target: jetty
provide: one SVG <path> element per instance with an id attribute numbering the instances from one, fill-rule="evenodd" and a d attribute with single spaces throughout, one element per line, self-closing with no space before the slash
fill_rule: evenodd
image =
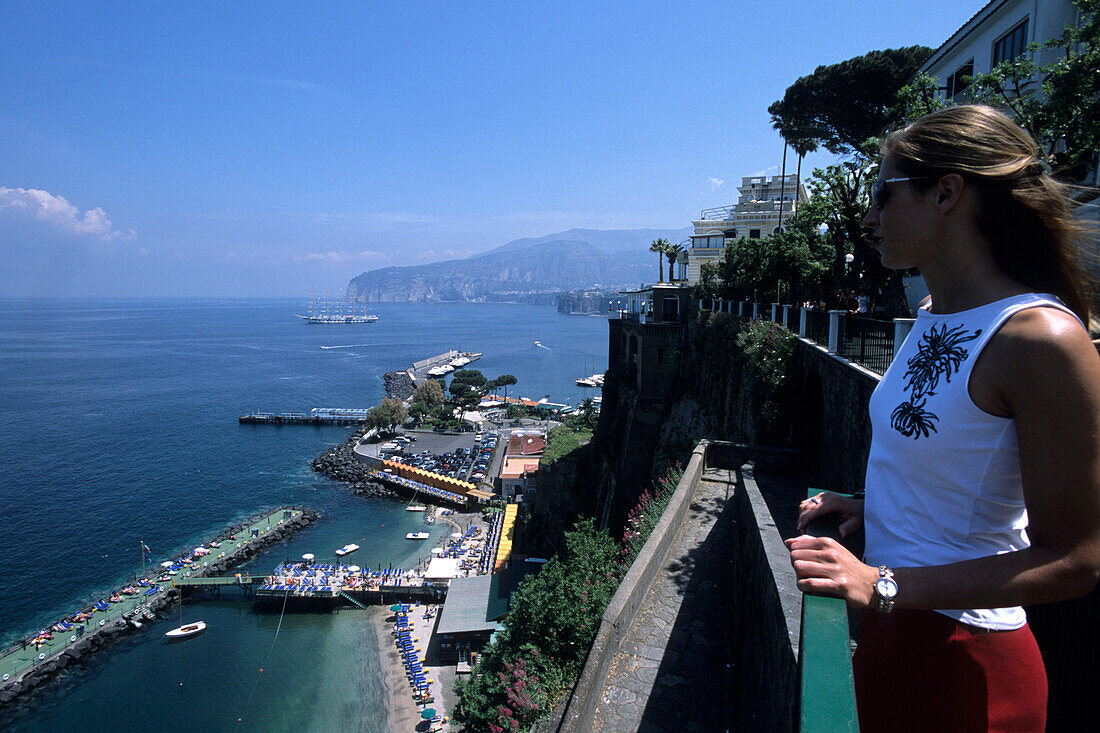
<path id="1" fill-rule="evenodd" d="M 309 413 L 299 413 L 295 412 L 283 413 L 257 412 L 244 415 L 239 418 L 239 424 L 277 424 L 338 425 L 359 424 L 366 419 L 369 409 L 363 408 L 322 408 L 316 407 L 311 409 Z"/>
<path id="2" fill-rule="evenodd" d="M 106 595 L 103 599 L 88 602 L 68 616 L 29 635 L 0 653 L 0 705 L 50 680 L 70 664 L 107 645 L 124 634 L 135 632 L 177 598 L 185 585 L 199 585 L 204 576 L 223 571 L 249 559 L 262 548 L 313 522 L 319 516 L 315 511 L 304 508 L 280 507 L 240 523 L 200 546 L 204 552 L 187 551 L 161 563 L 147 567 L 147 576 Z"/>
<path id="3" fill-rule="evenodd" d="M 437 603 L 445 601 L 452 579 L 498 573 L 512 563 L 512 540 L 516 516 L 513 504 L 512 510 L 493 515 L 484 531 L 478 526 L 470 527 L 464 534 L 454 533 L 444 547 L 434 548 L 427 568 L 406 569 L 380 566 L 375 569 L 337 562 L 314 563 L 311 555 L 304 556 L 302 561 L 280 563 L 267 578 L 249 578 L 257 602 L 299 609 L 331 609 L 345 601 L 359 607 L 397 603 Z"/>

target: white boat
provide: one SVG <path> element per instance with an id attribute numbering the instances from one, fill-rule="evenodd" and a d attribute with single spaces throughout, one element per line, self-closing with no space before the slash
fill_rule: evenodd
<path id="1" fill-rule="evenodd" d="M 167 632 L 165 636 L 171 639 L 181 639 L 186 638 L 200 634 L 206 630 L 206 624 L 201 621 L 187 624 Z"/>
<path id="2" fill-rule="evenodd" d="M 589 387 L 602 387 L 604 383 L 604 374 L 594 374 L 587 377 L 579 378 L 575 380 L 578 386 Z"/>
<path id="3" fill-rule="evenodd" d="M 454 367 L 449 364 L 446 364 L 432 368 L 426 373 L 432 377 L 441 377 L 454 371 Z"/>
<path id="4" fill-rule="evenodd" d="M 324 324 L 328 325 L 347 324 L 357 324 L 374 323 L 380 319 L 377 315 L 367 313 L 365 302 L 361 316 L 353 312 L 353 306 L 349 304 L 349 313 L 344 313 L 344 301 L 341 295 L 342 291 L 338 291 L 337 301 L 338 305 L 338 311 L 330 314 L 327 293 L 325 295 L 324 312 L 318 312 L 316 299 L 314 296 L 309 315 L 294 314 L 299 318 L 311 324 Z"/>
<path id="5" fill-rule="evenodd" d="M 426 511 L 426 506 L 422 505 L 410 505 L 406 507 L 406 511 L 415 512 L 422 512 Z"/>
<path id="6" fill-rule="evenodd" d="M 356 544 L 348 544 L 343 547 L 335 551 L 335 555 L 342 557 L 358 550 L 360 546 Z"/>
<path id="7" fill-rule="evenodd" d="M 406 534 L 406 539 L 415 540 L 427 540 L 430 536 L 428 532 L 411 532 Z"/>
<path id="8" fill-rule="evenodd" d="M 534 346 L 539 347 L 543 346 L 542 345 L 541 342 L 536 340 L 535 342 L 534 340 Z"/>

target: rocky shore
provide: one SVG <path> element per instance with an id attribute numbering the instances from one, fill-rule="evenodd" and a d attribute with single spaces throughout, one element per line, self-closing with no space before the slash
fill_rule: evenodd
<path id="1" fill-rule="evenodd" d="M 102 626 L 89 625 L 86 633 L 61 651 L 35 665 L 24 672 L 0 684 L 0 705 L 4 705 L 51 680 L 71 665 L 122 637 L 140 630 L 140 623 L 159 615 L 179 598 L 180 589 L 170 588 L 152 598 L 143 607 L 135 610 Z M 198 577 L 219 573 L 247 561 L 262 549 L 280 541 L 319 518 L 320 513 L 308 508 L 300 508 L 302 513 L 267 532 L 246 542 L 207 567 L 194 572 Z M 224 532 L 217 539 L 228 538 L 253 524 L 267 514 L 261 514 L 239 523 Z"/>
<path id="2" fill-rule="evenodd" d="M 393 371 L 386 373 L 383 378 L 386 396 L 404 401 L 411 397 L 415 390 L 415 385 L 412 379 L 406 371 Z"/>
<path id="3" fill-rule="evenodd" d="M 358 436 L 354 436 L 346 442 L 327 450 L 312 462 L 313 469 L 331 478 L 348 483 L 357 495 L 393 497 L 398 496 L 393 490 L 376 481 L 369 480 L 367 467 L 354 456 L 354 448 L 358 440 Z"/>

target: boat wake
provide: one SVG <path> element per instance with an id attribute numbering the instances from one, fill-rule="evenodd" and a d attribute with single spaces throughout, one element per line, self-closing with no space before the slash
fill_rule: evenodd
<path id="1" fill-rule="evenodd" d="M 321 345 L 319 348 L 323 350 L 340 349 L 347 349 L 352 348 L 365 347 L 370 346 L 370 344 L 351 344 L 347 345 L 335 345 L 329 346 Z"/>

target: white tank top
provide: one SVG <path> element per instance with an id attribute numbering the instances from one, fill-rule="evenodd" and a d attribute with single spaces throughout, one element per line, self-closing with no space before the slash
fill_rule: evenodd
<path id="1" fill-rule="evenodd" d="M 1028 293 L 957 313 L 935 314 L 921 309 L 912 330 L 869 400 L 873 434 L 866 475 L 865 527 L 867 564 L 894 567 L 935 566 L 1028 548 L 1027 517 L 1022 491 L 1015 420 L 986 413 L 973 403 L 968 388 L 969 377 L 983 347 L 1011 315 L 1028 308 L 1048 305 L 1072 313 L 1052 295 Z M 1027 622 L 1022 607 L 938 611 L 966 624 L 996 630 L 1017 629 Z"/>

